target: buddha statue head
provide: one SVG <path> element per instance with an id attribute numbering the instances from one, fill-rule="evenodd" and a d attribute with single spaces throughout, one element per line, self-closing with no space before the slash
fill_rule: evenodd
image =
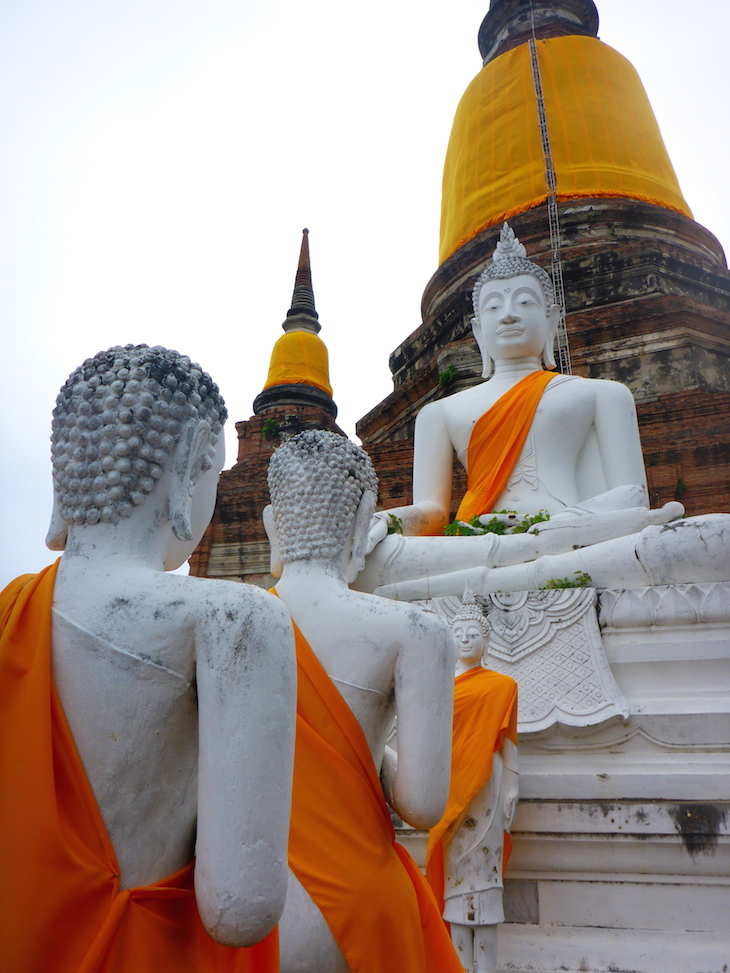
<path id="1" fill-rule="evenodd" d="M 525 248 L 505 221 L 490 264 L 478 277 L 472 292 L 474 315 L 472 326 L 483 360 L 483 377 L 490 377 L 494 359 L 524 357 L 530 355 L 541 358 L 547 368 L 555 368 L 555 361 L 553 348 L 559 320 L 560 309 L 556 303 L 553 284 L 545 270 L 527 259 Z"/>
<path id="2" fill-rule="evenodd" d="M 461 605 L 452 619 L 451 628 L 456 654 L 457 667 L 463 671 L 480 665 L 487 656 L 489 631 L 489 622 L 486 614 L 477 602 L 469 584 L 467 584 L 462 599 Z"/>
<path id="3" fill-rule="evenodd" d="M 378 480 L 370 458 L 364 450 L 341 435 L 321 430 L 308 430 L 286 440 L 272 455 L 268 476 L 271 504 L 264 513 L 264 521 L 272 546 L 272 573 L 281 574 L 280 567 L 297 560 L 344 562 L 346 581 L 352 581 L 363 567 L 368 530 L 377 499 Z"/>
<path id="4" fill-rule="evenodd" d="M 88 359 L 73 372 L 60 391 L 54 408 L 51 439 L 54 489 L 54 512 L 46 544 L 53 550 L 64 550 L 69 528 L 118 523 L 130 517 L 157 490 L 159 482 L 173 465 L 179 483 L 180 502 L 170 504 L 170 524 L 177 540 L 192 541 L 194 528 L 193 484 L 218 461 L 222 467 L 222 427 L 228 413 L 216 384 L 199 366 L 177 352 L 160 347 L 126 345 L 113 347 Z"/>

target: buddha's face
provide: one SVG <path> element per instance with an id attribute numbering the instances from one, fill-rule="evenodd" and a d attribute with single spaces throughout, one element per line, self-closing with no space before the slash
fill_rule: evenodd
<path id="1" fill-rule="evenodd" d="M 225 440 L 222 430 L 215 445 L 215 454 L 210 468 L 199 472 L 190 487 L 190 527 L 192 536 L 191 540 L 181 540 L 171 536 L 164 563 L 165 570 L 175 570 L 185 563 L 199 544 L 214 513 L 219 477 L 225 462 Z"/>
<path id="2" fill-rule="evenodd" d="M 481 626 L 477 621 L 469 620 L 457 620 L 452 627 L 452 634 L 456 651 L 457 662 L 469 666 L 477 666 L 487 650 L 487 642 Z"/>
<path id="3" fill-rule="evenodd" d="M 480 290 L 478 303 L 478 333 L 475 327 L 475 333 L 482 352 L 497 362 L 531 356 L 539 358 L 549 341 L 553 340 L 556 322 L 553 310 L 547 308 L 543 291 L 539 281 L 531 274 L 522 274 L 505 280 L 487 280 Z"/>
<path id="4" fill-rule="evenodd" d="M 214 513 L 217 495 L 217 490 L 220 473 L 225 463 L 225 442 L 223 430 L 218 437 L 215 447 L 215 452 L 210 468 L 199 474 L 192 489 L 191 500 L 191 527 L 194 543 L 193 550 L 197 547 Z"/>

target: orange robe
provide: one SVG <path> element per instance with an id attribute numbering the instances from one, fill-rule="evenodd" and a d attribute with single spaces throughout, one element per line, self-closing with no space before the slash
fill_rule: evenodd
<path id="1" fill-rule="evenodd" d="M 500 750 L 506 737 L 517 745 L 517 684 L 511 677 L 476 666 L 455 678 L 451 779 L 449 798 L 443 817 L 429 833 L 427 852 L 427 878 L 443 911 L 444 873 L 443 852 L 452 836 L 461 824 L 474 797 L 491 776 L 493 754 Z M 510 836 L 505 832 L 503 871 L 506 866 L 511 848 Z"/>
<path id="2" fill-rule="evenodd" d="M 476 422 L 469 441 L 467 461 L 467 490 L 457 511 L 456 519 L 467 522 L 476 516 L 491 512 L 505 488 L 526 440 L 544 389 L 560 373 L 544 371 L 535 371 L 526 376 L 496 401 Z"/>
<path id="3" fill-rule="evenodd" d="M 17 578 L 0 595 L 0 954 L 3 973 L 224 973 L 277 973 L 279 968 L 276 932 L 252 949 L 232 949 L 216 943 L 204 930 L 195 901 L 192 863 L 171 876 L 145 887 L 122 889 L 115 854 L 69 728 L 51 676 L 51 609 L 57 564 L 38 574 Z"/>
<path id="4" fill-rule="evenodd" d="M 378 776 L 363 730 L 300 632 L 295 626 L 298 666 L 298 695 L 292 814 L 288 863 L 324 916 L 353 973 L 463 973 L 429 885 L 407 852 L 395 843 L 395 835 Z"/>

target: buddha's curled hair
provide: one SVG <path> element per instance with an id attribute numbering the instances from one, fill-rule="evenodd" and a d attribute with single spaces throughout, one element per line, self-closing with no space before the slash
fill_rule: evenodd
<path id="1" fill-rule="evenodd" d="M 358 507 L 364 493 L 370 490 L 377 498 L 378 480 L 370 458 L 364 450 L 341 435 L 321 430 L 308 430 L 285 441 L 274 453 L 269 465 L 268 480 L 274 519 L 281 548 L 282 563 L 308 559 L 334 560 L 339 557 L 351 532 Z"/>
<path id="2" fill-rule="evenodd" d="M 551 278 L 543 268 L 527 259 L 525 246 L 521 244 L 510 226 L 504 222 L 491 262 L 476 280 L 472 293 L 472 303 L 475 317 L 479 317 L 479 298 L 483 286 L 490 280 L 502 280 L 525 274 L 536 278 L 542 289 L 547 309 L 555 303 L 555 290 Z"/>
<path id="3" fill-rule="evenodd" d="M 60 516 L 69 524 L 115 523 L 129 515 L 153 489 L 179 437 L 185 422 L 194 419 L 208 421 L 213 436 L 206 461 L 209 469 L 217 439 L 228 414 L 216 383 L 199 366 L 177 352 L 160 347 L 115 346 L 88 359 L 74 371 L 59 392 L 53 417 L 51 441 L 54 485 Z"/>

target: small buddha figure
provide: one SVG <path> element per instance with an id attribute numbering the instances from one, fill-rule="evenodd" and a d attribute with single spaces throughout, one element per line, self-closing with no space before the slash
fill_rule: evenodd
<path id="1" fill-rule="evenodd" d="M 473 290 L 474 334 L 481 351 L 486 382 L 424 406 L 416 420 L 412 505 L 376 513 L 370 532 L 370 555 L 357 587 L 397 598 L 414 599 L 460 594 L 467 579 L 480 591 L 528 589 L 554 579 L 587 572 L 598 587 L 630 587 L 683 582 L 725 580 L 729 574 L 725 552 L 730 528 L 730 515 L 712 515 L 680 521 L 684 508 L 675 501 L 650 511 L 635 409 L 631 392 L 620 383 L 563 375 L 542 368 L 554 368 L 553 347 L 559 315 L 548 274 L 526 258 L 525 250 L 506 223 L 491 264 L 479 277 Z M 451 510 L 451 470 L 454 451 L 468 472 L 468 489 L 457 510 L 457 521 L 487 523 L 507 509 L 521 518 L 545 511 L 551 519 L 532 528 L 531 534 L 454 538 L 433 536 L 441 533 Z M 395 515 L 405 536 L 386 535 Z"/>
<path id="2" fill-rule="evenodd" d="M 518 794 L 517 752 L 517 685 L 511 677 L 486 669 L 489 624 L 468 586 L 461 607 L 452 620 L 452 631 L 457 657 L 456 667 L 451 786 L 446 812 L 437 826 L 430 831 L 427 853 L 427 876 L 443 909 L 443 918 L 449 923 L 452 939 L 466 973 L 497 973 L 497 925 L 504 921 L 502 878 L 511 846 L 508 833 L 516 810 Z"/>
<path id="3" fill-rule="evenodd" d="M 396 842 L 385 798 L 403 819 L 420 828 L 430 828 L 442 816 L 448 794 L 451 742 L 453 649 L 447 624 L 435 614 L 350 590 L 349 584 L 361 568 L 377 494 L 377 478 L 367 453 L 342 436 L 312 429 L 286 440 L 273 454 L 269 472 L 271 505 L 263 515 L 272 546 L 272 573 L 279 578 L 275 591 L 291 614 L 295 626 L 298 666 L 297 729 L 289 854 L 291 872 L 286 904 L 279 927 L 282 973 L 383 973 L 462 973 L 453 948 L 421 872 Z M 386 742 L 397 714 L 400 757 L 396 765 L 385 758 Z"/>
<path id="4" fill-rule="evenodd" d="M 47 544 L 64 554 L 52 568 L 14 581 L 0 596 L 0 748 L 2 868 L 0 882 L 4 968 L 29 973 L 128 970 L 137 973 L 278 970 L 275 928 L 284 903 L 295 710 L 295 657 L 289 617 L 281 602 L 256 587 L 166 573 L 182 565 L 198 544 L 211 517 L 224 456 L 225 404 L 212 378 L 188 358 L 165 348 L 127 345 L 99 353 L 77 368 L 60 391 L 54 413 L 52 440 L 54 511 Z"/>

